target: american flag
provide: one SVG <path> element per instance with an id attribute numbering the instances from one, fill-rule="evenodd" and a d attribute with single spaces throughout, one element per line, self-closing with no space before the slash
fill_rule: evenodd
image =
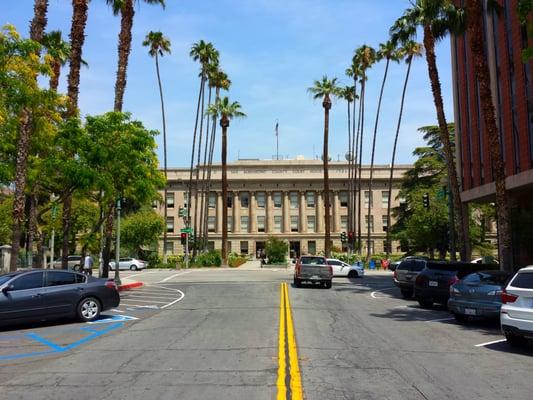
<path id="1" fill-rule="evenodd" d="M 278 135 L 278 130 L 279 124 L 277 121 L 275 127 L 275 133 L 277 137 Z"/>

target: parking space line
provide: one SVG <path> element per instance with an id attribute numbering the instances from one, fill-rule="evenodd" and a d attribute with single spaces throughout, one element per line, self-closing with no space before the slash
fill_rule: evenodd
<path id="1" fill-rule="evenodd" d="M 446 321 L 455 320 L 455 318 L 453 317 L 449 317 L 447 318 L 443 318 L 431 320 L 424 321 L 427 322 L 437 322 Z"/>
<path id="2" fill-rule="evenodd" d="M 395 285 L 394 287 L 385 288 L 377 290 L 371 292 L 370 296 L 375 299 L 382 298 L 387 298 L 385 297 L 376 297 L 376 293 L 378 293 L 389 290 L 394 289 L 396 289 Z"/>
<path id="3" fill-rule="evenodd" d="M 125 303 L 121 303 L 120 306 L 127 306 L 141 308 L 151 308 L 155 307 L 160 308 L 154 304 L 153 307 L 149 307 L 146 305 L 133 304 Z"/>
<path id="4" fill-rule="evenodd" d="M 476 346 L 474 347 L 482 347 L 487 346 L 493 344 L 504 342 L 507 340 L 505 339 L 498 339 L 500 340 L 496 340 L 484 343 L 474 345 Z"/>
<path id="5" fill-rule="evenodd" d="M 126 296 L 123 297 L 126 298 L 132 298 L 130 297 L 139 298 L 155 298 L 170 299 L 175 297 L 168 294 L 162 295 L 152 295 L 154 294 L 145 295 L 138 293 L 140 294 L 129 294 Z"/>
<path id="6" fill-rule="evenodd" d="M 181 295 L 180 297 L 172 302 L 165 305 L 160 308 L 164 309 L 182 300 L 185 296 L 185 295 L 182 291 L 178 290 L 177 290 Z"/>
<path id="7" fill-rule="evenodd" d="M 191 271 L 187 271 L 185 272 L 177 273 L 165 278 L 159 282 L 157 283 L 164 283 L 174 278 L 175 277 L 187 274 L 193 272 Z"/>
<path id="8" fill-rule="evenodd" d="M 147 299 L 137 299 L 129 298 L 129 297 L 125 299 L 130 302 L 137 302 L 152 303 L 156 303 L 165 304 L 168 302 L 163 301 L 159 301 Z"/>

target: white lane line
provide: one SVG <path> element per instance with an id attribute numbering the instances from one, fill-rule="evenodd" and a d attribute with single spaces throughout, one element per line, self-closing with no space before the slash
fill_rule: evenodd
<path id="1" fill-rule="evenodd" d="M 159 308 L 158 306 L 154 305 L 153 306 L 147 305 L 130 304 L 128 303 L 121 303 L 120 306 L 126 306 L 138 308 Z M 130 309 L 127 310 L 131 311 Z"/>
<path id="2" fill-rule="evenodd" d="M 172 302 L 165 305 L 161 307 L 163 309 L 168 307 L 180 301 L 184 298 L 185 294 L 179 290 L 177 290 L 181 295 L 180 297 Z"/>
<path id="3" fill-rule="evenodd" d="M 139 299 L 127 298 L 126 300 L 129 302 L 136 302 L 151 303 L 155 303 L 166 304 L 166 302 L 164 301 L 159 301 L 147 299 Z"/>
<path id="4" fill-rule="evenodd" d="M 145 295 L 141 295 L 135 294 L 137 295 L 132 295 L 124 296 L 125 299 L 130 298 L 157 298 L 170 300 L 175 298 L 176 297 L 168 294 L 166 295 L 151 295 L 153 294 Z"/>
<path id="5" fill-rule="evenodd" d="M 142 294 L 155 294 L 168 293 L 168 291 L 164 290 L 160 290 L 142 289 L 139 289 L 135 290 L 129 291 L 129 293 Z"/>
<path id="6" fill-rule="evenodd" d="M 507 340 L 505 339 L 498 339 L 500 340 L 496 340 L 488 342 L 475 345 L 475 347 L 482 347 L 493 344 L 504 342 Z"/>
<path id="7" fill-rule="evenodd" d="M 435 322 L 446 321 L 455 320 L 455 318 L 453 317 L 449 317 L 447 318 L 443 318 L 431 320 L 427 320 L 424 322 Z"/>
<path id="8" fill-rule="evenodd" d="M 375 299 L 382 298 L 386 298 L 384 297 L 376 297 L 376 293 L 380 293 L 380 292 L 389 290 L 396 289 L 395 285 L 394 287 L 392 287 L 381 289 L 371 292 L 370 296 Z"/>
<path id="9" fill-rule="evenodd" d="M 184 275 L 193 272 L 191 271 L 185 271 L 187 272 L 183 272 L 171 275 L 172 276 L 167 277 L 157 283 L 164 283 L 178 276 Z"/>

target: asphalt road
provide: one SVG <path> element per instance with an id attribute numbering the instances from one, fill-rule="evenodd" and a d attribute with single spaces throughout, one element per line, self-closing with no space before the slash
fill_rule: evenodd
<path id="1" fill-rule="evenodd" d="M 250 270 L 146 271 L 130 278 L 144 281 L 147 285 L 124 295 L 123 305 L 109 314 L 109 322 L 91 325 L 64 321 L 0 330 L 0 399 L 265 399 L 276 399 L 280 386 L 286 386 L 288 398 L 299 398 L 293 386 L 292 350 L 298 362 L 304 399 L 532 399 L 533 381 L 528 379 L 533 369 L 533 347 L 511 352 L 505 342 L 487 343 L 502 340 L 497 323 L 475 322 L 459 326 L 444 309 L 422 310 L 415 302 L 402 300 L 389 274 L 377 274 L 354 280 L 337 278 L 330 290 L 309 287 L 298 289 L 291 286 L 290 271 Z M 286 309 L 281 282 L 288 282 Z M 281 372 L 286 370 L 290 376 L 278 380 Z M 279 323 L 281 313 L 287 321 L 285 325 Z M 280 360 L 288 365 L 280 369 Z M 296 339 L 291 349 L 291 336 Z"/>

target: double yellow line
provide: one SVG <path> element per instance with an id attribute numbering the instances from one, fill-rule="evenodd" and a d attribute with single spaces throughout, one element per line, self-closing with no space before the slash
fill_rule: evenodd
<path id="1" fill-rule="evenodd" d="M 301 377 L 298 361 L 298 356 L 291 310 L 287 283 L 280 284 L 280 310 L 279 333 L 279 345 L 278 358 L 279 362 L 277 384 L 277 400 L 285 400 L 289 399 L 296 400 L 303 400 L 303 395 Z"/>

